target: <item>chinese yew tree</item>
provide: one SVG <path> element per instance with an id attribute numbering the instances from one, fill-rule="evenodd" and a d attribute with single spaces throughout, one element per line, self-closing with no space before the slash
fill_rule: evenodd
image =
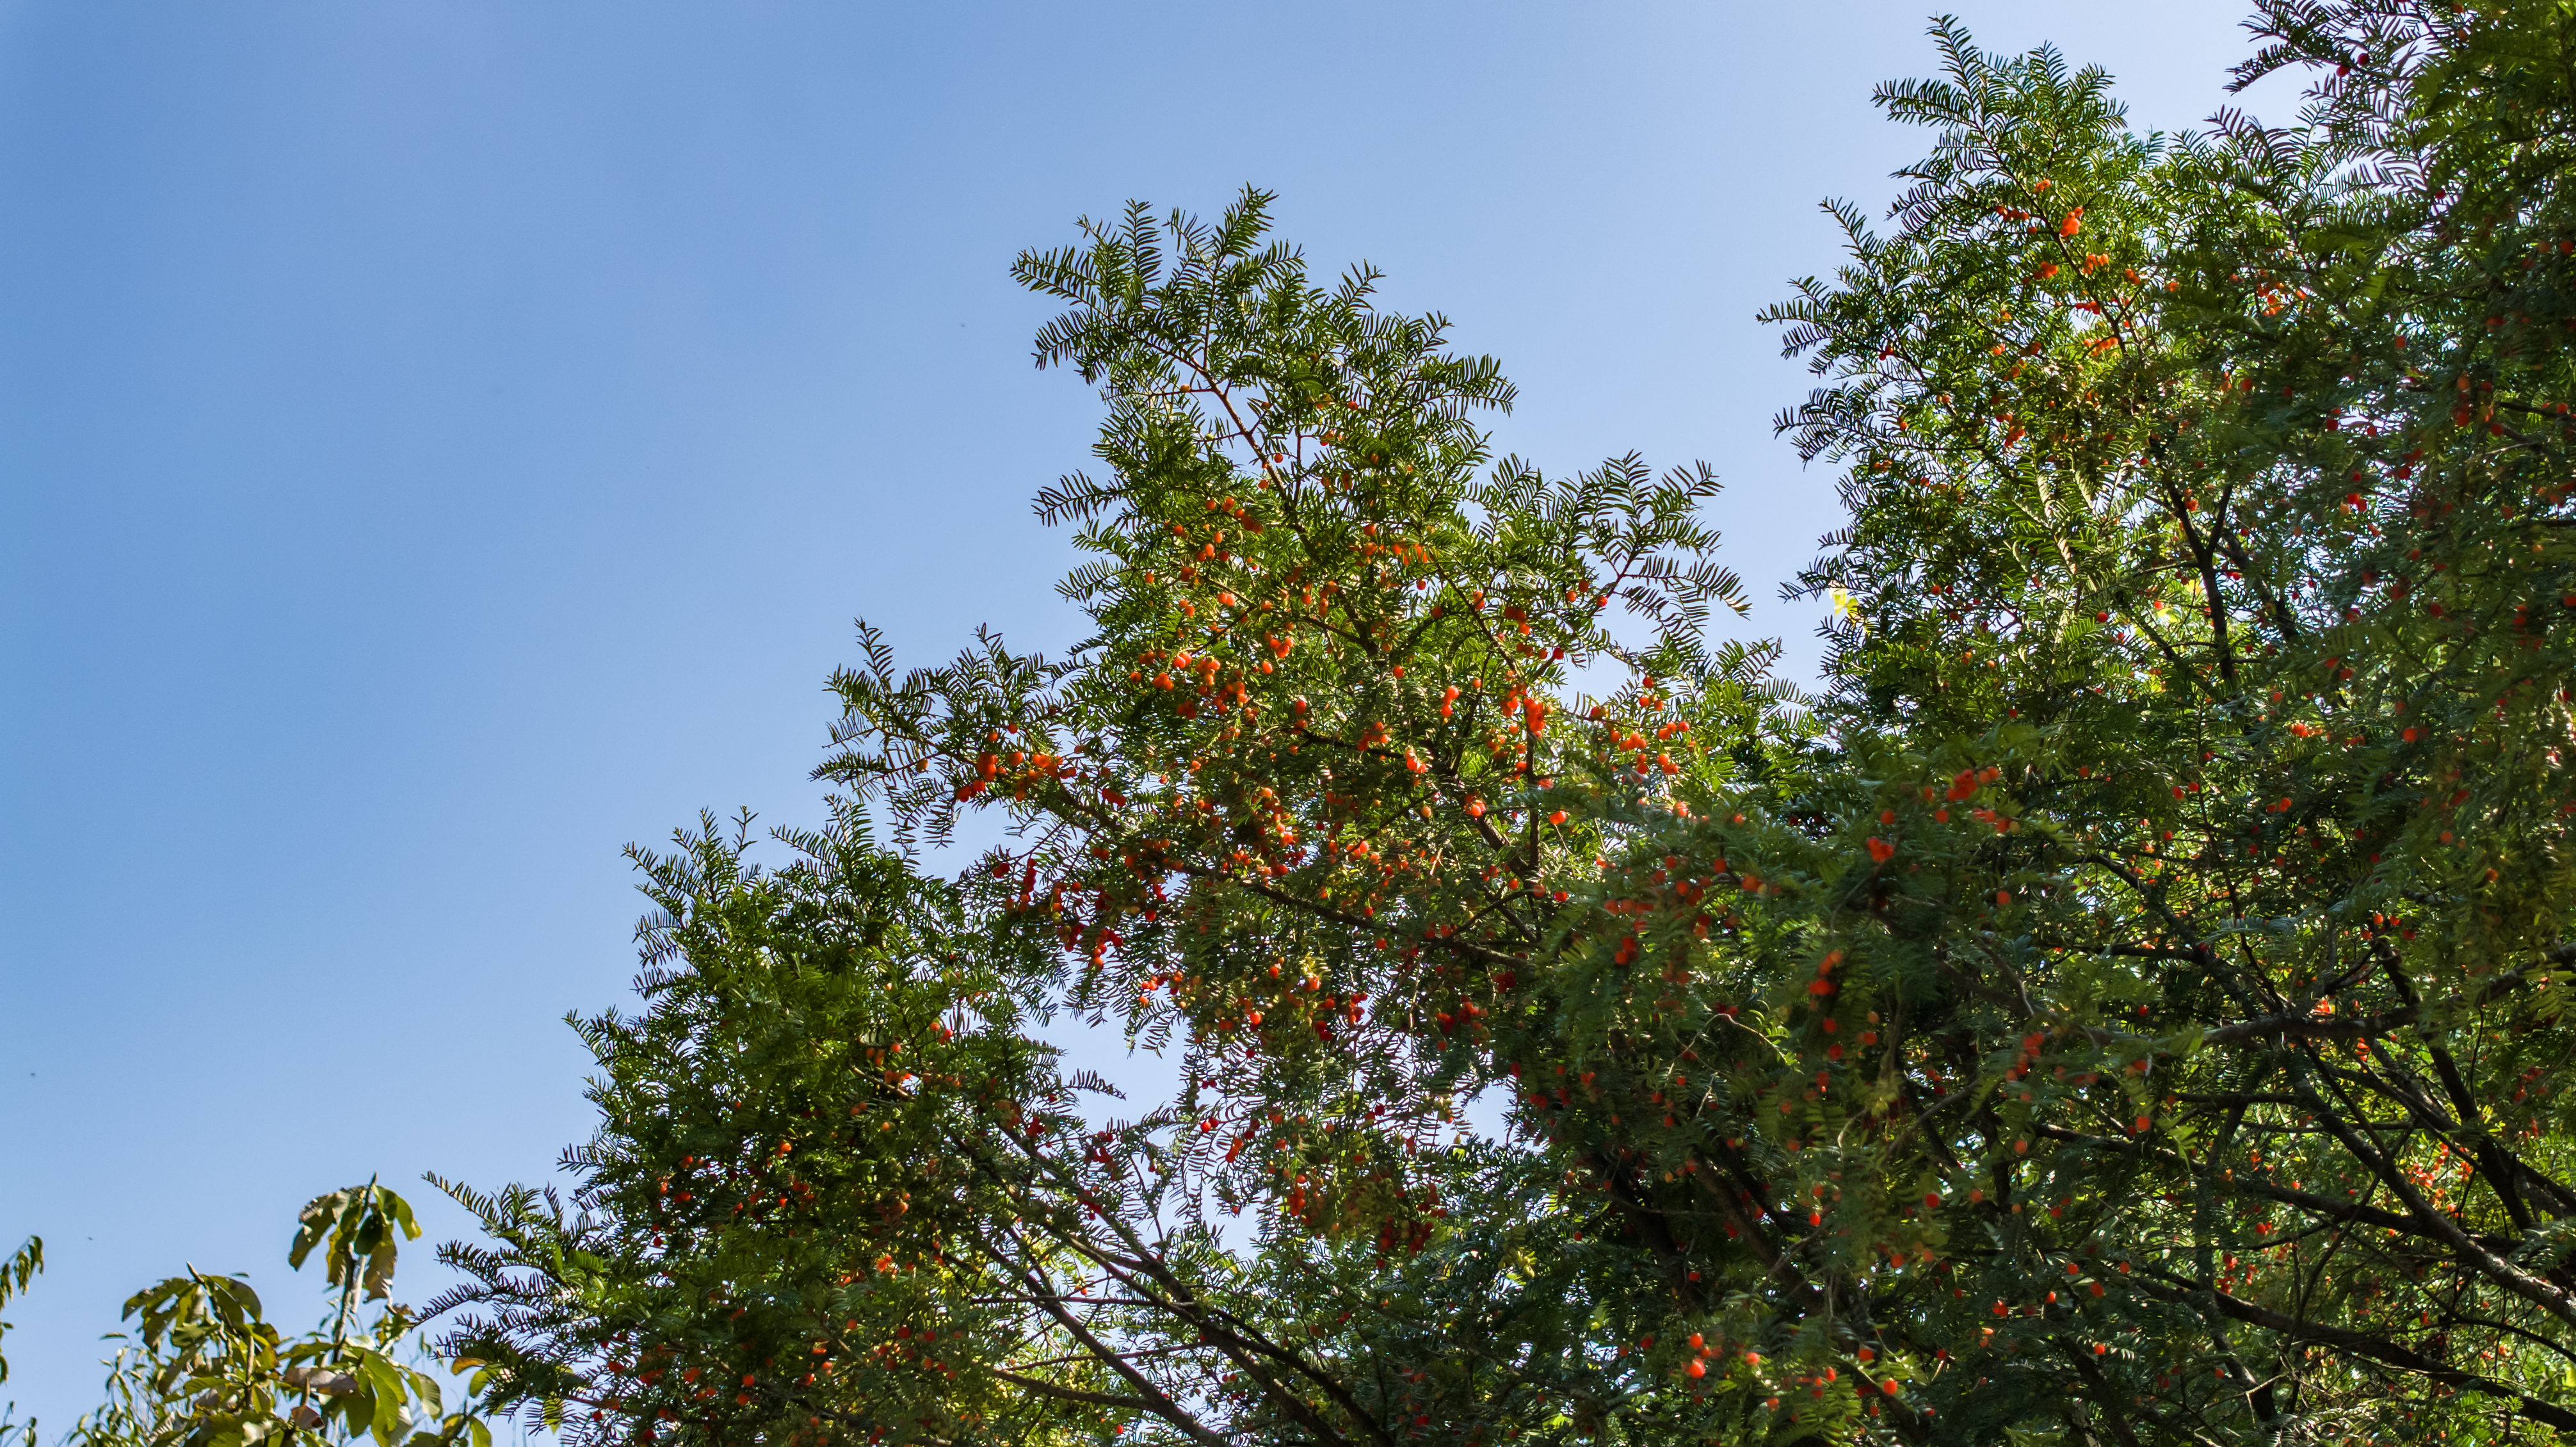
<path id="1" fill-rule="evenodd" d="M 839 688 L 835 821 L 770 870 L 712 824 L 649 856 L 643 1013 L 586 1020 L 602 1129 L 572 1156 L 578 1207 L 467 1192 L 497 1244 L 450 1251 L 474 1275 L 451 1346 L 591 1440 L 784 1443 L 1217 1442 L 2321 1442 L 2539 1439 L 2576 1425 L 2576 1165 L 2557 1067 L 2569 1049 L 2571 474 L 2576 215 L 2558 180 L 2576 135 L 2576 21 L 2524 0 L 2484 7 L 2273 4 L 2243 76 L 2316 69 L 2300 127 L 2136 136 L 2097 71 L 1981 52 L 1939 25 L 1946 75 L 1879 96 L 1935 137 L 1881 235 L 1848 207 L 1849 260 L 1771 314 L 1824 385 L 1781 420 L 1806 457 L 1840 467 L 1851 520 L 1798 586 L 1836 605 L 1820 696 L 1766 678 L 1774 651 L 1708 643 L 1711 605 L 1742 606 L 1701 521 L 1712 477 L 1621 460 L 1569 477 L 1490 457 L 1475 415 L 1512 399 L 1494 364 L 1448 353 L 1441 320 L 1377 311 L 1365 270 L 1319 287 L 1251 193 L 1213 225 L 1131 211 L 1016 272 L 1066 308 L 1037 346 L 1104 396 L 1099 468 L 1038 498 L 1093 558 L 1063 585 L 1094 631 L 1062 659 L 1018 654 L 989 634 L 949 666 L 900 674 L 875 634 Z M 1041 1032 L 1061 1015 L 1167 1055 L 1181 1085 L 1112 1119 Z M 953 882 L 914 867 L 972 811 L 1011 831 Z"/>

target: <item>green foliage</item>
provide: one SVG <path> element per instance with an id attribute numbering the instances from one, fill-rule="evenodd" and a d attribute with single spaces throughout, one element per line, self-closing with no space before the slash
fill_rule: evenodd
<path id="1" fill-rule="evenodd" d="M 1978 742 L 1960 757 L 2003 769 L 2010 795 L 1970 794 L 2016 830 L 1964 852 L 1900 804 L 1885 834 L 1907 871 L 1879 905 L 1892 919 L 1933 906 L 1932 962 L 1984 984 L 1990 1036 L 2027 1021 L 2029 1044 L 1977 1133 L 1994 1203 L 2050 1182 L 2048 1229 L 2016 1232 L 2076 1268 L 2117 1259 L 2139 1308 L 2002 1318 L 2007 1359 L 1981 1366 L 1966 1409 L 1995 1429 L 2067 1388 L 2066 1348 L 2105 1347 L 2075 1388 L 2091 1423 L 2300 1436 L 2509 1432 L 2512 1417 L 2576 1426 L 2561 1353 L 2576 1310 L 2554 1223 L 2570 1206 L 2565 1116 L 2539 1085 L 2569 1044 L 2555 985 L 2569 962 L 2567 629 L 2566 493 L 2564 211 L 2527 123 L 2458 125 L 2571 105 L 2527 68 L 2567 43 L 2555 11 L 2277 6 L 2266 17 L 2281 42 L 2243 75 L 2294 59 L 2335 67 L 2297 135 L 2224 118 L 2216 137 L 2142 142 L 2124 133 L 2095 73 L 1977 55 L 1949 34 L 1950 82 L 1889 90 L 1890 109 L 1945 127 L 1889 239 L 1854 226 L 1851 263 L 1775 314 L 1833 383 L 1784 421 L 1808 456 L 1842 460 L 1856 525 L 1806 582 L 1859 600 L 1834 640 L 1837 724 Z M 2024 1273 L 1997 1302 L 2027 1312 L 2036 1278 Z M 1870 989 L 1903 974 L 1860 956 Z M 1962 903 L 1992 894 L 1974 932 Z"/>
<path id="2" fill-rule="evenodd" d="M 23 1294 L 32 1279 L 43 1270 L 43 1243 L 40 1237 L 31 1236 L 5 1261 L 0 1261 L 0 1307 L 4 1307 L 12 1294 Z M 0 1409 L 0 1445 L 15 1437 L 21 1438 L 29 1447 L 33 1447 L 35 1426 L 32 1420 L 23 1424 L 15 1421 L 14 1403 Z M 9 1370 L 5 1352 L 0 1352 L 0 1383 L 6 1383 Z M 0 1319 L 0 1345 L 4 1345 L 9 1323 Z"/>
<path id="3" fill-rule="evenodd" d="M 289 1249 L 289 1267 L 300 1270 L 314 1246 L 325 1244 L 326 1281 L 341 1290 L 344 1304 L 362 1283 L 366 1300 L 385 1300 L 395 1265 L 399 1239 L 417 1239 L 420 1232 L 406 1201 L 371 1181 L 367 1186 L 329 1193 L 310 1202 L 299 1216 L 299 1228 Z"/>
<path id="4" fill-rule="evenodd" d="M 1448 353 L 1441 319 L 1380 314 L 1366 268 L 1316 287 L 1253 191 L 1213 224 L 1131 210 L 1016 273 L 1066 306 L 1037 349 L 1102 390 L 1099 467 L 1039 496 L 1092 558 L 1064 584 L 1095 630 L 1062 659 L 1017 654 L 990 632 L 949 665 L 899 674 L 881 637 L 836 682 L 835 821 L 762 870 L 745 820 L 637 858 L 649 897 L 641 1015 L 576 1021 L 602 1068 L 574 1198 L 457 1190 L 494 1242 L 457 1248 L 456 1349 L 486 1363 L 496 1395 L 587 1441 L 1516 1443 L 1797 1441 L 2234 1443 L 2546 1440 L 2576 1423 L 2570 1107 L 2551 1074 L 2569 1050 L 2571 643 L 2576 225 L 2558 191 L 2576 37 L 2554 7 L 2369 3 L 2267 7 L 2269 47 L 2241 75 L 2317 67 L 2301 128 L 2136 137 L 2097 70 L 1981 52 L 1942 22 L 1943 77 L 1882 89 L 1883 109 L 1934 134 L 1883 234 L 1846 206 L 1847 262 L 1768 314 L 1822 385 L 1781 421 L 1806 458 L 1838 467 L 1851 519 L 1798 586 L 1836 601 L 1821 699 L 1763 676 L 1775 652 L 1707 644 L 1708 607 L 1742 601 L 1699 517 L 1715 481 L 1622 458 L 1569 477 L 1490 457 L 1475 414 L 1512 400 L 1495 364 Z M 1172 1059 L 1179 1088 L 1120 1109 L 1044 1042 L 1067 1016 Z M 946 884 L 870 838 L 867 808 L 909 849 L 992 809 L 1010 838 Z M 1480 1096 L 1506 1128 L 1463 1128 Z"/>
<path id="5" fill-rule="evenodd" d="M 4 1306 L 12 1294 L 23 1294 L 30 1282 L 43 1268 L 43 1244 L 41 1238 L 30 1236 L 7 1261 L 0 1261 L 0 1306 Z M 5 1355 L 0 1353 L 0 1382 L 5 1382 L 9 1376 Z M 0 1341 L 4 1341 L 9 1324 L 0 1320 Z"/>
<path id="6" fill-rule="evenodd" d="M 469 1395 L 450 1413 L 436 1379 L 415 1364 L 418 1318 L 407 1307 L 387 1305 L 364 1327 L 351 1330 L 357 1298 L 383 1299 L 393 1275 L 399 1238 L 419 1236 L 406 1201 L 372 1181 L 315 1198 L 301 1213 L 289 1263 L 299 1268 L 314 1246 L 326 1242 L 327 1273 L 337 1298 L 328 1326 L 290 1337 L 266 1320 L 261 1300 L 245 1281 L 191 1270 L 135 1293 L 124 1305 L 134 1331 L 110 1362 L 105 1402 L 77 1423 L 64 1440 L 72 1447 L 248 1447 L 252 1444 L 338 1444 L 370 1439 L 379 1447 L 490 1447 L 490 1433 Z"/>

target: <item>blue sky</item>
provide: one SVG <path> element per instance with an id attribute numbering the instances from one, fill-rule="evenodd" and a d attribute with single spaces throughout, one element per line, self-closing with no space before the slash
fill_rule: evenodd
<path id="1" fill-rule="evenodd" d="M 1247 181 L 1280 191 L 1283 228 L 1327 273 L 1364 256 L 1388 270 L 1392 305 L 1446 310 L 1464 347 L 1501 356 L 1523 395 L 1499 442 L 1558 469 L 1637 449 L 1660 465 L 1706 457 L 1730 483 L 1715 518 L 1762 604 L 1749 626 L 1812 659 L 1811 615 L 1769 600 L 1835 518 L 1828 479 L 1803 472 L 1767 424 L 1806 384 L 1751 315 L 1833 257 L 1820 196 L 1879 201 L 1920 140 L 1875 118 L 1869 86 L 1934 66 L 1914 4 L 903 5 L 540 0 L 0 1 L 0 1252 L 41 1231 L 53 1266 L 13 1316 L 11 1394 L 59 1428 L 94 1397 L 101 1334 L 130 1290 L 182 1267 L 248 1271 L 290 1322 L 317 1300 L 281 1261 L 295 1205 L 350 1180 L 538 1178 L 586 1127 L 581 1054 L 560 1016 L 621 1001 L 638 901 L 618 851 L 712 809 L 811 819 L 830 672 L 865 614 L 913 661 L 945 655 L 982 620 L 1044 647 L 1076 636 L 1050 585 L 1069 551 L 1028 517 L 1028 495 L 1085 458 L 1094 401 L 1073 378 L 1030 368 L 1027 339 L 1047 310 L 1008 282 L 1009 259 L 1132 197 L 1213 211 Z M 2208 114 L 2245 42 L 2233 3 L 1967 5 L 1962 15 L 1990 47 L 2055 42 L 2113 67 L 2141 125 L 2178 127 Z M 426 1250 L 398 1294 L 428 1295 Z"/>

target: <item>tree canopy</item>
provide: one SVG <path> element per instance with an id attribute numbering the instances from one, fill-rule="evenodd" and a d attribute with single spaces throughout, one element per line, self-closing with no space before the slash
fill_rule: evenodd
<path id="1" fill-rule="evenodd" d="M 601 1126 L 567 1157 L 574 1197 L 454 1187 L 489 1237 L 446 1249 L 468 1283 L 437 1303 L 497 1407 L 532 1407 L 585 1443 L 1295 1443 L 1329 1447 L 1582 1442 L 2227 1443 L 2547 1440 L 2576 1424 L 2576 1153 L 2557 1067 L 2569 1052 L 2571 735 L 2576 219 L 2559 179 L 2576 143 L 2576 26 L 2555 4 L 2273 0 L 2239 83 L 2295 67 L 2314 79 L 2298 126 L 2137 134 L 2098 69 L 1985 51 L 1938 22 L 1939 77 L 1881 88 L 1879 107 L 1929 137 L 1885 218 L 1836 203 L 1846 257 L 1765 314 L 1819 381 L 1778 427 L 1839 484 L 1850 518 L 1791 591 L 1832 603 L 1825 676 L 1811 693 L 1775 676 L 1777 648 L 1713 642 L 1713 614 L 1747 602 L 1716 556 L 1714 473 L 1625 457 L 1567 474 L 1492 453 L 1482 419 L 1515 400 L 1496 362 L 1452 351 L 1444 319 L 1382 310 L 1367 267 L 1319 280 L 1252 190 L 1212 221 L 1135 206 L 1014 268 L 1061 307 L 1035 354 L 1100 391 L 1097 465 L 1036 497 L 1089 558 L 1061 584 L 1091 632 L 1059 658 L 982 635 L 947 665 L 904 671 L 874 630 L 838 678 L 830 825 L 756 840 L 748 815 L 634 854 L 649 896 L 639 1010 L 581 1019 Z M 1051 1044 L 1067 1026 L 1108 1032 L 1174 1062 L 1177 1091 L 1131 1102 Z M 953 880 L 924 863 L 973 814 L 1007 831 Z"/>
<path id="2" fill-rule="evenodd" d="M 1018 653 L 989 633 L 947 666 L 900 673 L 875 633 L 837 683 L 836 820 L 772 872 L 713 824 L 652 856 L 643 1014 L 589 1020 L 604 1127 L 575 1157 L 585 1215 L 474 1197 L 501 1248 L 456 1253 L 479 1277 L 459 1339 L 514 1392 L 581 1407 L 601 1441 L 1428 1440 L 2361 1441 L 2576 1426 L 2567 1123 L 2548 1071 L 2566 1052 L 2568 713 L 2570 223 L 2558 194 L 2572 38 L 2554 8 L 2276 4 L 2242 80 L 2294 65 L 2319 72 L 2301 127 L 2137 135 L 2097 69 L 1980 51 L 1944 21 L 1939 79 L 1884 87 L 1878 104 L 1932 136 L 1884 230 L 1846 205 L 1847 260 L 1767 314 L 1822 382 L 1779 426 L 1841 482 L 1852 519 L 1798 585 L 1837 608 L 1820 695 L 1769 678 L 1772 651 L 1708 642 L 1711 607 L 1744 605 L 1704 523 L 1714 476 L 1625 458 L 1563 476 L 1490 453 L 1476 417 L 1513 399 L 1494 362 L 1448 351 L 1443 318 L 1380 311 L 1366 268 L 1320 284 L 1251 191 L 1213 223 L 1132 207 L 1015 273 L 1065 306 L 1036 353 L 1101 390 L 1099 465 L 1036 500 L 1093 558 L 1062 585 L 1095 631 L 1061 659 Z M 1182 1086 L 1097 1128 L 1042 1028 L 1065 1013 L 1177 1058 Z M 909 863 L 974 810 L 1006 819 L 1012 840 L 945 884 Z M 1477 1096 L 1506 1102 L 1499 1132 L 1461 1128 Z"/>

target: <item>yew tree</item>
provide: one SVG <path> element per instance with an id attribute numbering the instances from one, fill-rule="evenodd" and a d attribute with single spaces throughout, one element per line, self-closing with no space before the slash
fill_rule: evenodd
<path id="1" fill-rule="evenodd" d="M 2576 227 L 2558 180 L 2576 113 L 2576 25 L 2543 5 L 2372 4 L 2271 6 L 2241 80 L 2303 66 L 2315 81 L 2298 126 L 2137 135 L 2098 70 L 1982 53 L 1941 24 L 1942 76 L 1878 96 L 1932 141 L 1883 224 L 1844 206 L 1848 259 L 1771 313 L 1822 381 L 1781 427 L 1840 482 L 1851 520 L 1796 586 L 1835 607 L 1816 695 L 1770 677 L 1777 650 L 1711 642 L 1711 610 L 1745 603 L 1713 556 L 1713 475 L 1624 459 L 1562 476 L 1491 454 L 1480 418 L 1513 399 L 1495 364 L 1448 350 L 1442 320 L 1379 310 L 1365 268 L 1319 284 L 1253 191 L 1211 224 L 1132 208 L 1016 272 L 1065 308 L 1036 349 L 1101 392 L 1097 467 L 1038 496 L 1091 559 L 1063 583 L 1092 632 L 1060 658 L 981 636 L 949 665 L 903 672 L 875 633 L 837 686 L 833 821 L 765 868 L 745 821 L 647 855 L 642 1010 L 584 1020 L 602 1126 L 569 1157 L 578 1199 L 463 1191 L 495 1241 L 449 1252 L 471 1275 L 450 1347 L 586 1441 L 1511 1443 L 1579 1440 L 2194 1443 L 2545 1440 L 2576 1421 L 2576 1294 L 2567 1109 L 2569 686 Z M 1128 1102 L 1060 1050 L 1075 1035 L 1160 1054 L 1179 1087 Z M 923 865 L 973 815 L 995 846 L 950 880 Z"/>

